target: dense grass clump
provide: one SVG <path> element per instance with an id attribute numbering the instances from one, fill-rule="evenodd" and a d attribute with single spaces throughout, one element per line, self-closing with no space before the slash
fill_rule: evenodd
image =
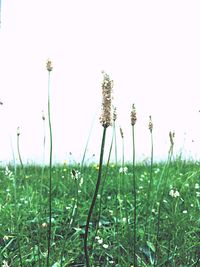
<path id="1" fill-rule="evenodd" d="M 152 169 L 149 164 L 135 164 L 135 173 L 137 196 L 137 220 L 135 225 L 134 222 L 134 198 L 132 182 L 132 165 L 124 164 L 123 168 L 118 165 L 111 164 L 102 168 L 102 176 L 103 182 L 99 191 L 90 223 L 88 242 L 88 248 L 92 266 L 133 266 L 134 259 L 133 248 L 135 248 L 138 266 L 198 266 L 200 246 L 199 216 L 200 182 L 199 184 L 200 167 L 198 162 L 188 162 L 174 159 L 168 166 L 164 163 L 154 163 Z M 11 166 L 1 167 L 0 172 L 0 249 L 1 253 L 0 262 L 1 266 L 6 263 L 10 266 L 45 266 L 47 254 L 47 234 L 49 221 L 48 208 L 48 194 L 49 168 L 31 165 L 24 165 L 23 171 L 20 166 L 15 169 Z M 52 166 L 52 236 L 50 260 L 51 266 L 84 266 L 85 260 L 83 247 L 86 221 L 98 174 L 98 165 L 83 166 L 62 164 L 62 165 Z M 148 194 L 150 175 L 152 175 L 151 194 Z M 134 240 L 134 225 L 137 227 L 136 236 Z M 150 211 L 146 220 L 146 210 Z"/>

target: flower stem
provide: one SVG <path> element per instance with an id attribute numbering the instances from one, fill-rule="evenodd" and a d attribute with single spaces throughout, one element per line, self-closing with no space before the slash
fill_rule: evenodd
<path id="1" fill-rule="evenodd" d="M 133 148 L 132 146 L 133 152 L 132 164 L 133 170 L 132 168 L 133 182 L 133 188 L 134 206 L 134 212 L 133 223 L 134 221 L 133 228 L 134 233 L 133 240 L 133 248 L 134 262 L 134 266 L 137 267 L 136 247 L 136 243 L 137 241 L 136 236 L 137 222 L 136 224 L 137 217 L 136 219 L 137 213 L 137 195 L 136 184 L 135 167 L 135 136 L 134 125 L 132 125 L 132 142 Z"/>
<path id="2" fill-rule="evenodd" d="M 51 266 L 50 265 L 50 257 L 51 239 L 52 217 L 52 130 L 51 121 L 50 104 L 50 73 L 49 71 L 48 80 L 48 120 L 49 126 L 50 142 L 50 146 L 49 171 L 49 218 L 48 235 L 48 240 L 47 257 L 47 267 Z"/>
<path id="3" fill-rule="evenodd" d="M 101 180 L 102 171 L 103 159 L 105 143 L 106 131 L 107 126 L 103 127 L 103 135 L 102 139 L 100 155 L 99 166 L 98 176 L 95 190 L 91 204 L 88 214 L 85 228 L 84 243 L 84 250 L 86 263 L 86 267 L 90 267 L 90 263 L 88 253 L 88 249 L 87 245 L 88 237 L 89 225 L 93 210 L 96 201 L 99 188 Z"/>

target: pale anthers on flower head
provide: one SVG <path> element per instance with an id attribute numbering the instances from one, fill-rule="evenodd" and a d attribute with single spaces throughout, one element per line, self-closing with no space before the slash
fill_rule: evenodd
<path id="1" fill-rule="evenodd" d="M 48 59 L 46 65 L 47 70 L 50 72 L 53 70 L 52 61 Z"/>
<path id="2" fill-rule="evenodd" d="M 102 89 L 102 113 L 100 119 L 100 123 L 101 123 L 103 127 L 108 128 L 106 127 L 111 126 L 112 122 L 112 113 L 111 109 L 112 95 L 111 96 L 113 86 L 113 82 L 105 72 L 102 72 L 103 76 Z"/>
<path id="3" fill-rule="evenodd" d="M 132 107 L 131 116 L 131 125 L 134 126 L 137 120 L 136 111 L 135 105 L 133 103 Z"/>

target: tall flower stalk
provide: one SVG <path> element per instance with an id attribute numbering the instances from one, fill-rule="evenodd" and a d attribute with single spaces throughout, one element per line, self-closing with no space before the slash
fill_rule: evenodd
<path id="1" fill-rule="evenodd" d="M 158 255 L 158 241 L 160 233 L 161 214 L 161 211 L 163 204 L 164 197 L 166 192 L 166 188 L 168 180 L 169 174 L 169 168 L 173 154 L 174 143 L 175 133 L 170 131 L 169 134 L 170 143 L 170 147 L 168 153 L 168 157 L 166 165 L 164 169 L 165 172 L 166 169 L 166 177 L 167 177 L 164 181 L 163 187 L 163 191 L 162 191 L 159 203 L 158 211 L 157 222 L 156 239 L 155 250 L 155 254 L 154 267 L 159 266 L 157 265 Z M 164 175 L 164 171 L 163 173 L 162 176 Z"/>
<path id="2" fill-rule="evenodd" d="M 151 196 L 153 180 L 153 125 L 152 118 L 153 117 L 149 116 L 149 122 L 148 127 L 150 132 L 151 138 L 151 154 L 150 171 L 150 176 L 149 183 L 147 191 L 147 195 L 146 212 L 145 229 L 144 237 L 145 241 L 145 243 L 148 238 L 148 219 L 150 214 L 150 210 L 152 206 L 151 204 L 150 206 Z"/>
<path id="3" fill-rule="evenodd" d="M 52 219 L 52 132 L 51 119 L 50 100 L 50 76 L 52 69 L 53 71 L 52 62 L 49 60 L 48 59 L 46 67 L 48 72 L 48 119 L 49 127 L 50 145 L 49 164 L 49 201 L 48 199 L 49 207 L 49 219 L 48 232 L 47 241 L 48 239 L 47 256 L 47 267 L 51 266 L 50 265 L 50 257 L 51 241 L 51 237 Z"/>
<path id="4" fill-rule="evenodd" d="M 136 183 L 135 166 L 135 125 L 137 120 L 136 111 L 134 104 L 132 106 L 131 116 L 132 134 L 132 149 L 133 153 L 132 162 L 132 169 L 133 185 L 133 189 L 134 207 L 134 212 L 133 223 L 134 221 L 133 228 L 133 246 L 134 264 L 135 267 L 137 266 L 136 248 L 136 244 L 137 240 L 136 236 L 137 228 L 137 217 L 136 219 L 137 213 L 137 194 Z"/>
<path id="5" fill-rule="evenodd" d="M 109 76 L 105 73 L 103 72 L 102 93 L 102 113 L 100 119 L 100 123 L 102 124 L 103 128 L 103 134 L 102 138 L 100 154 L 99 165 L 98 177 L 97 180 L 95 190 L 91 204 L 89 210 L 86 222 L 84 240 L 84 249 L 86 265 L 88 267 L 90 267 L 90 262 L 88 252 L 88 248 L 87 243 L 88 245 L 88 240 L 89 226 L 92 214 L 96 201 L 99 188 L 101 182 L 103 159 L 105 144 L 106 136 L 106 132 L 107 128 L 111 125 L 111 120 L 112 122 L 111 115 L 112 111 L 111 110 L 111 105 L 112 99 L 111 94 L 113 85 L 113 81 L 110 80 Z"/>

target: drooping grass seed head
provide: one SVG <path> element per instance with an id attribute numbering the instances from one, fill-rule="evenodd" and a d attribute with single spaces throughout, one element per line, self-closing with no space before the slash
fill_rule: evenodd
<path id="1" fill-rule="evenodd" d="M 136 111 L 135 105 L 133 103 L 132 107 L 131 116 L 131 125 L 134 126 L 137 120 Z"/>
<path id="2" fill-rule="evenodd" d="M 150 115 L 149 117 L 149 123 L 148 127 L 151 133 L 152 133 L 153 127 L 152 119 Z"/>
<path id="3" fill-rule="evenodd" d="M 111 126 L 112 122 L 112 114 L 111 110 L 112 94 L 113 82 L 105 72 L 102 72 L 103 76 L 102 89 L 102 113 L 100 119 L 100 123 L 101 123 L 103 127 L 108 128 L 106 127 Z"/>
<path id="4" fill-rule="evenodd" d="M 46 65 L 47 70 L 50 72 L 53 70 L 52 62 L 48 59 Z"/>

